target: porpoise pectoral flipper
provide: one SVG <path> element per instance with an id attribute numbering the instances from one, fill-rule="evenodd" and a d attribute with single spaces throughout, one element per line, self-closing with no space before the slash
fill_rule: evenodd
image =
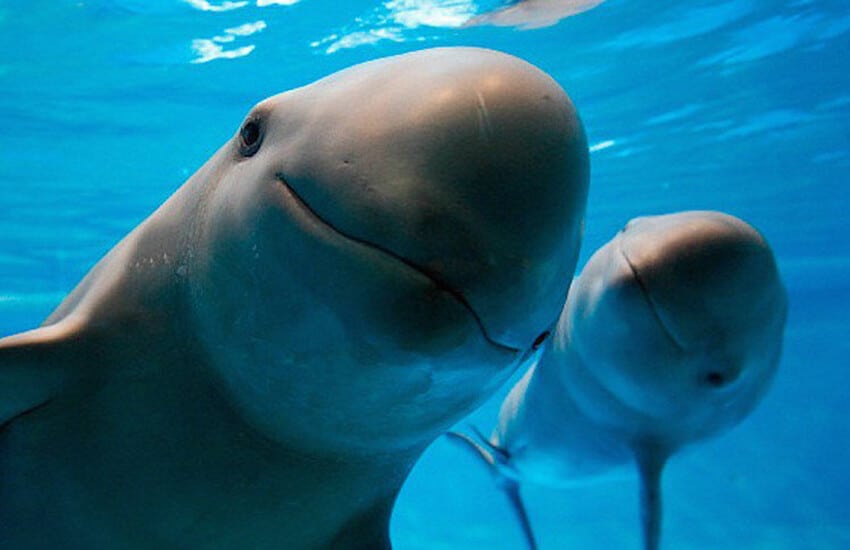
<path id="1" fill-rule="evenodd" d="M 669 456 L 669 451 L 645 443 L 640 446 L 641 451 L 636 452 L 635 459 L 638 469 L 640 489 L 639 505 L 644 547 L 645 550 L 655 550 L 659 549 L 663 512 L 662 489 L 662 476 L 663 470 Z"/>
<path id="2" fill-rule="evenodd" d="M 497 486 L 504 492 L 519 522 L 529 549 L 536 550 L 537 544 L 526 508 L 521 496 L 519 482 L 514 476 L 508 475 L 505 469 L 510 467 L 510 458 L 509 453 L 490 442 L 486 437 L 473 427 L 472 429 L 477 439 L 461 432 L 447 432 L 446 437 L 460 446 L 471 451 L 473 455 L 485 462 L 488 466 Z"/>
<path id="3" fill-rule="evenodd" d="M 0 431 L 7 424 L 19 416 L 35 410 L 49 402 L 57 393 L 69 374 L 68 359 L 76 346 L 74 337 L 80 326 L 76 319 L 69 319 L 64 322 L 46 326 L 15 335 L 0 339 Z"/>
<path id="4" fill-rule="evenodd" d="M 662 473 L 668 458 L 680 449 L 727 430 L 744 419 L 762 399 L 779 365 L 788 301 L 772 251 L 764 238 L 744 221 L 721 212 L 695 211 L 633 219 L 607 244 L 595 252 L 572 284 L 556 329 L 543 348 L 539 359 L 511 390 L 500 408 L 499 420 L 491 438 L 508 459 L 499 469 L 511 472 L 516 480 L 557 487 L 600 476 L 624 466 L 636 465 L 640 482 L 640 513 L 645 550 L 656 550 L 660 545 L 662 517 Z"/>

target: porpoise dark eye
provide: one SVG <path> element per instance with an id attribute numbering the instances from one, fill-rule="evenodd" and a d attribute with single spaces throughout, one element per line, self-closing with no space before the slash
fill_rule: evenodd
<path id="1" fill-rule="evenodd" d="M 550 333 L 549 331 L 545 331 L 539 335 L 534 341 L 532 345 L 532 349 L 535 350 L 539 348 L 545 341 L 548 337 Z"/>
<path id="2" fill-rule="evenodd" d="M 726 384 L 726 379 L 722 373 L 716 372 L 709 372 L 705 377 L 705 382 L 709 385 L 713 387 L 721 387 Z"/>
<path id="3" fill-rule="evenodd" d="M 242 155 L 246 157 L 251 156 L 257 152 L 260 146 L 262 139 L 262 134 L 260 124 L 257 120 L 248 120 L 242 127 L 240 131 L 240 151 Z"/>

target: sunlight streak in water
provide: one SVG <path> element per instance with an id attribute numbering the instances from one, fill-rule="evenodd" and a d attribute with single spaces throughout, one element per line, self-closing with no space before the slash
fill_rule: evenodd
<path id="1" fill-rule="evenodd" d="M 733 128 L 718 136 L 718 139 L 723 139 L 745 137 L 768 134 L 775 136 L 779 131 L 786 130 L 808 123 L 813 119 L 810 115 L 804 112 L 786 109 L 778 109 L 767 112 L 756 114 L 750 117 L 747 121 L 737 125 Z"/>
<path id="2" fill-rule="evenodd" d="M 389 17 L 392 21 L 411 29 L 423 26 L 450 28 L 460 27 L 476 13 L 476 3 L 466 0 L 441 1 L 437 0 L 391 0 L 384 3 L 384 7 L 390 12 Z"/>
<path id="3" fill-rule="evenodd" d="M 216 12 L 223 12 L 245 7 L 249 3 L 246 1 L 226 1 L 219 4 L 213 4 L 206 0 L 183 0 L 183 1 L 199 11 Z"/>
<path id="4" fill-rule="evenodd" d="M 372 29 L 365 31 L 358 31 L 343 35 L 333 34 L 321 40 L 312 42 L 311 47 L 319 47 L 329 43 L 324 52 L 330 54 L 334 53 L 342 49 L 348 49 L 363 45 L 374 44 L 384 40 L 389 40 L 395 42 L 403 42 L 404 38 L 398 29 L 384 28 L 382 29 Z"/>
<path id="5" fill-rule="evenodd" d="M 750 14 L 754 8 L 753 2 L 748 0 L 737 0 L 732 2 L 721 3 L 702 7 L 684 9 L 679 13 L 669 17 L 669 21 L 651 28 L 640 28 L 627 31 L 611 42 L 611 47 L 624 48 L 655 46 L 664 45 L 710 33 L 732 24 Z"/>
<path id="6" fill-rule="evenodd" d="M 615 140 L 607 140 L 600 142 L 590 146 L 589 149 L 590 153 L 596 152 L 613 147 L 613 146 L 617 144 Z"/>
<path id="7" fill-rule="evenodd" d="M 257 0 L 257 7 L 264 7 L 274 5 L 278 5 L 289 6 L 297 4 L 301 0 Z"/>
<path id="8" fill-rule="evenodd" d="M 253 23 L 248 23 L 232 28 L 226 29 L 225 33 L 230 36 L 247 36 L 261 31 L 267 27 L 265 22 L 261 20 Z"/>
<path id="9" fill-rule="evenodd" d="M 679 121 L 697 113 L 704 109 L 704 106 L 700 104 L 690 103 L 680 108 L 669 111 L 652 117 L 646 120 L 646 125 L 651 126 L 665 124 Z"/>
<path id="10" fill-rule="evenodd" d="M 198 10 L 206 12 L 223 12 L 230 11 L 248 6 L 250 2 L 246 0 L 233 1 L 229 0 L 216 4 L 214 4 L 206 0 L 183 0 L 183 2 Z M 293 6 L 302 0 L 256 0 L 256 7 L 264 7 L 277 5 L 280 6 Z"/>
<path id="11" fill-rule="evenodd" d="M 325 54 L 332 54 L 340 50 L 375 44 L 382 41 L 403 42 L 410 40 L 422 42 L 429 39 L 421 35 L 410 38 L 407 34 L 423 27 L 430 28 L 459 28 L 476 14 L 477 5 L 472 0 L 387 0 L 367 14 L 356 19 L 354 23 L 324 38 L 314 41 L 310 45 L 315 48 L 324 47 Z"/>

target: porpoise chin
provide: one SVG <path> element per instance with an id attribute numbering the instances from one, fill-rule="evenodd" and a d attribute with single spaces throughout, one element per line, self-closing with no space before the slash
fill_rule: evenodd
<path id="1" fill-rule="evenodd" d="M 563 89 L 542 71 L 510 55 L 476 48 L 442 48 L 378 60 L 334 74 L 311 85 L 268 98 L 251 109 L 235 133 L 176 193 L 102 258 L 40 327 L 0 340 L 0 544 L 5 548 L 186 548 L 389 549 L 388 523 L 395 497 L 414 462 L 429 443 L 493 392 L 556 320 L 577 260 L 588 185 L 588 149 L 579 116 Z"/>
<path id="2" fill-rule="evenodd" d="M 641 514 L 645 549 L 658 549 L 661 527 L 661 473 L 668 458 L 681 448 L 727 430 L 745 418 L 764 395 L 779 363 L 788 300 L 770 247 L 757 231 L 736 217 L 717 212 L 697 211 L 634 219 L 591 257 L 580 276 L 573 283 L 555 331 L 540 351 L 539 359 L 516 385 L 502 404 L 498 424 L 490 437 L 449 434 L 490 464 L 514 505 L 531 548 L 537 547 L 519 493 L 519 483 L 529 482 L 552 486 L 563 486 L 605 475 L 622 465 L 637 464 L 641 485 Z"/>

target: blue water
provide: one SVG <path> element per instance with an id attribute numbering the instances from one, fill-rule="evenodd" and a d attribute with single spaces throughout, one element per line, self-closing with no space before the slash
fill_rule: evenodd
<path id="1" fill-rule="evenodd" d="M 582 262 L 631 217 L 693 208 L 726 210 L 755 224 L 772 243 L 790 295 L 791 309 L 780 373 L 764 402 L 741 426 L 672 460 L 666 475 L 664 545 L 667 549 L 844 549 L 850 547 L 850 234 L 850 6 L 846 0 L 700 0 L 672 2 L 612 0 L 550 28 L 528 31 L 505 28 L 456 28 L 477 6 L 468 1 L 347 1 L 232 2 L 113 0 L 0 1 L 0 335 L 36 326 L 104 252 L 155 208 L 234 131 L 249 107 L 259 99 L 365 60 L 437 45 L 479 45 L 518 54 L 552 74 L 569 92 L 582 113 L 592 147 L 593 173 Z M 522 539 L 505 502 L 484 470 L 465 454 L 439 440 L 419 462 L 401 496 L 393 518 L 392 537 L 399 550 L 446 548 L 522 549 Z M 558 491 L 528 486 L 524 493 L 543 549 L 639 548 L 636 481 L 628 479 Z M 487 430 L 492 425 L 503 390 L 469 420 Z M 477 2 L 480 10 L 500 2 Z"/>

